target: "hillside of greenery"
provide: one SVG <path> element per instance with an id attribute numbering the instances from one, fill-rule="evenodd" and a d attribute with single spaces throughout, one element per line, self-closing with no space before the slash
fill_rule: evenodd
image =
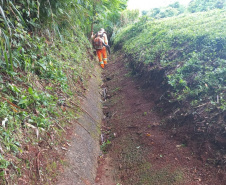
<path id="1" fill-rule="evenodd" d="M 226 14 L 225 10 L 213 10 L 208 12 L 189 14 L 176 17 L 157 20 L 147 21 L 146 17 L 142 17 L 139 22 L 129 26 L 118 32 L 114 41 L 114 49 L 125 52 L 125 59 L 133 69 L 134 73 L 142 79 L 146 86 L 158 89 L 159 99 L 156 103 L 163 115 L 168 116 L 166 120 L 162 120 L 163 123 L 169 123 L 175 128 L 188 125 L 187 126 L 190 137 L 196 136 L 200 136 L 203 140 L 208 139 L 220 145 L 224 145 L 226 141 L 226 50 Z"/>
<path id="2" fill-rule="evenodd" d="M 0 90 L 0 184 L 14 184 L 20 177 L 24 175 L 23 180 L 30 184 L 35 182 L 41 179 L 43 183 L 51 179 L 56 168 L 56 161 L 61 159 L 48 158 L 50 166 L 39 167 L 39 154 L 43 151 L 43 142 L 51 152 L 56 154 L 58 152 L 55 148 L 60 145 L 65 131 L 64 127 L 69 124 L 72 120 L 77 118 L 79 113 L 79 97 L 84 96 L 86 83 L 91 74 L 89 74 L 96 64 L 89 39 L 91 31 L 95 31 L 103 26 L 112 32 L 114 26 L 120 18 L 120 12 L 126 8 L 126 0 L 97 0 L 95 1 L 85 0 L 21 0 L 17 1 L 3 0 L 0 3 Z M 113 12 L 109 11 L 110 8 Z"/>
<path id="3" fill-rule="evenodd" d="M 203 12 L 215 9 L 226 9 L 226 2 L 223 0 L 193 0 L 191 1 L 190 2 L 188 7 L 188 11 L 192 13 L 197 12 Z"/>
<path id="4" fill-rule="evenodd" d="M 176 16 L 185 13 L 206 12 L 207 11 L 215 9 L 226 9 L 226 2 L 223 0 L 191 0 L 188 6 L 183 5 L 178 2 L 173 3 L 165 7 L 155 8 L 152 9 L 148 11 L 142 11 L 142 15 L 147 15 L 145 16 L 151 17 L 157 19 Z"/>

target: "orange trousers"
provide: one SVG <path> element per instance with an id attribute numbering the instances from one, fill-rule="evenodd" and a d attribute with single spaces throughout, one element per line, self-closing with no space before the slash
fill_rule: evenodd
<path id="1" fill-rule="evenodd" d="M 101 49 L 97 49 L 97 54 L 99 61 L 101 67 L 104 68 L 104 65 L 107 64 L 107 56 L 106 47 L 105 46 Z"/>

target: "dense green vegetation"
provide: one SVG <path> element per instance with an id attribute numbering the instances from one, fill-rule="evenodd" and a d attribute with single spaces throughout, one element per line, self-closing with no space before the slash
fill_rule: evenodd
<path id="1" fill-rule="evenodd" d="M 124 27 L 128 25 L 128 24 L 132 24 L 137 21 L 137 20 L 139 16 L 139 10 L 124 10 L 121 14 L 120 21 L 120 25 L 119 23 L 118 28 L 120 27 Z"/>
<path id="2" fill-rule="evenodd" d="M 188 8 L 189 12 L 193 13 L 196 12 L 202 12 L 211 10 L 216 9 L 225 9 L 226 7 L 226 2 L 223 0 L 192 0 L 189 4 Z"/>
<path id="3" fill-rule="evenodd" d="M 158 19 L 160 18 L 171 17 L 176 16 L 185 12 L 186 11 L 186 7 L 185 6 L 180 4 L 179 2 L 174 2 L 176 3 L 171 4 L 166 7 L 159 8 L 155 8 L 148 11 L 142 11 L 142 15 L 146 15 L 150 17 Z"/>
<path id="4" fill-rule="evenodd" d="M 87 76 L 87 70 L 94 64 L 87 53 L 91 49 L 91 45 L 82 31 L 82 27 L 76 27 L 64 30 L 62 28 L 63 20 L 57 23 L 50 19 L 44 19 L 46 12 L 40 12 L 40 19 L 36 17 L 31 18 L 24 6 L 30 5 L 19 3 L 13 4 L 10 2 L 5 2 L 4 11 L 2 11 L 1 34 L 1 46 L 0 50 L 1 54 L 0 63 L 1 63 L 0 72 L 1 89 L 0 116 L 1 122 L 5 119 L 9 120 L 5 124 L 0 127 L 0 144 L 1 148 L 0 161 L 0 169 L 1 177 L 6 177 L 6 170 L 10 170 L 10 179 L 16 178 L 15 174 L 21 175 L 22 171 L 23 160 L 21 161 L 15 157 L 19 154 L 23 154 L 25 144 L 36 146 L 48 133 L 57 132 L 62 132 L 56 126 L 60 124 L 62 126 L 67 123 L 69 114 L 61 110 L 61 105 L 66 102 L 67 97 L 71 96 L 72 101 L 78 101 L 72 95 L 77 92 L 79 93 L 81 89 L 71 88 L 81 79 L 86 80 Z M 55 145 L 57 141 L 53 141 L 50 145 Z M 34 133 L 33 130 L 37 133 L 37 139 Z M 34 8 L 33 14 L 38 10 Z M 16 16 L 9 16 L 14 13 Z M 60 121 L 59 116 L 62 118 Z"/>
<path id="5" fill-rule="evenodd" d="M 38 143 L 45 139 L 49 140 L 52 133 L 56 137 L 61 136 L 62 129 L 69 120 L 77 117 L 76 112 L 69 110 L 65 112 L 65 105 L 68 107 L 73 107 L 70 102 L 74 102 L 79 106 L 78 96 L 83 96 L 84 87 L 89 76 L 89 72 L 94 66 L 92 47 L 89 41 L 90 32 L 94 25 L 95 31 L 103 26 L 112 31 L 114 26 L 119 20 L 121 11 L 126 8 L 126 0 L 98 0 L 94 1 L 86 0 L 23 0 L 16 1 L 6 0 L 1 0 L 0 5 L 0 86 L 1 90 L 0 97 L 0 119 L 1 123 L 0 130 L 0 184 L 5 183 L 3 179 L 7 178 L 7 182 L 13 182 L 23 171 L 22 166 L 26 163 L 27 169 L 31 168 L 28 161 L 17 156 L 24 155 L 25 145 L 31 145 L 38 150 Z M 50 141 L 50 146 L 56 146 L 58 141 L 56 139 Z M 35 174 L 32 177 L 36 176 L 36 170 L 32 170 Z"/>
<path id="6" fill-rule="evenodd" d="M 162 79 L 161 86 L 166 88 L 164 93 L 161 98 L 170 102 L 180 102 L 180 109 L 185 112 L 179 112 L 180 115 L 191 115 L 202 118 L 203 123 L 207 123 L 209 128 L 214 127 L 219 127 L 219 133 L 223 133 L 225 125 L 226 97 L 226 36 L 226 15 L 225 10 L 215 10 L 204 13 L 197 13 L 158 20 L 148 21 L 145 17 L 135 24 L 127 27 L 118 33 L 114 41 L 114 47 L 116 50 L 121 48 L 126 54 L 126 58 L 129 59 L 134 70 L 140 74 L 145 73 L 150 74 L 145 76 L 147 82 L 155 80 Z M 178 106 L 174 111 L 178 112 Z M 154 74 L 160 76 L 152 76 Z M 140 67 L 144 64 L 143 68 Z M 219 116 L 219 119 L 215 119 Z"/>
<path id="7" fill-rule="evenodd" d="M 148 11 L 142 11 L 142 15 L 146 15 L 153 18 L 157 19 L 169 17 L 177 16 L 184 13 L 189 13 L 202 12 L 211 10 L 216 9 L 225 9 L 226 7 L 225 1 L 221 0 L 215 1 L 217 0 L 192 0 L 188 5 L 188 7 L 185 6 L 180 4 L 179 2 L 176 2 L 165 7 L 155 8 Z"/>

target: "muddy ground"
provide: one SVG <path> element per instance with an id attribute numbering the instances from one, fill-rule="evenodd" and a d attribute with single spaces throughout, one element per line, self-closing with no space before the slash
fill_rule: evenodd
<path id="1" fill-rule="evenodd" d="M 165 118 L 155 111 L 155 107 L 156 97 L 160 97 L 157 89 L 148 88 L 148 90 L 142 89 L 141 84 L 142 82 L 132 76 L 129 68 L 124 62 L 123 57 L 117 56 L 109 62 L 108 66 L 103 70 L 103 77 L 104 83 L 102 87 L 107 94 L 104 93 L 104 117 L 102 129 L 102 135 L 101 148 L 104 154 L 98 159 L 99 165 L 96 180 L 96 185 L 114 185 L 118 184 L 127 185 L 169 185 L 173 184 L 190 185 L 222 185 L 226 184 L 226 177 L 225 172 L 221 167 L 207 163 L 207 159 L 200 158 L 199 150 L 195 147 L 193 147 L 162 127 Z M 205 150 L 204 152 L 202 156 L 205 156 Z"/>

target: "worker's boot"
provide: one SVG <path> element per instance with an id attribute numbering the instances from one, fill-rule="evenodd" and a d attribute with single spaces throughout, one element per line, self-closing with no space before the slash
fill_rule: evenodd
<path id="1" fill-rule="evenodd" d="M 100 65 L 104 70 L 104 62 L 102 60 L 100 63 Z"/>
<path id="2" fill-rule="evenodd" d="M 107 59 L 105 58 L 104 57 L 103 61 L 106 66 L 107 63 Z"/>

